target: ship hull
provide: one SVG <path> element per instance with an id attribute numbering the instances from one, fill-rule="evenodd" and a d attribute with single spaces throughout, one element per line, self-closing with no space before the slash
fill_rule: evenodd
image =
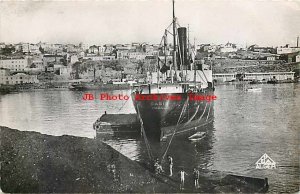
<path id="1" fill-rule="evenodd" d="M 187 134 L 191 132 L 198 131 L 199 129 L 203 129 L 206 127 L 201 127 L 212 122 L 213 114 L 213 100 L 209 101 L 205 100 L 194 100 L 192 95 L 203 96 L 213 96 L 213 91 L 205 91 L 191 94 L 189 93 L 178 93 L 156 94 L 151 94 L 152 96 L 156 95 L 155 99 L 149 100 L 140 100 L 149 97 L 149 94 L 139 94 L 133 93 L 132 96 L 134 106 L 138 114 L 143 122 L 143 126 L 145 130 L 147 137 L 161 140 L 174 135 Z M 172 100 L 171 96 L 175 97 Z"/>
<path id="2" fill-rule="evenodd" d="M 96 84 L 88 83 L 90 84 L 84 83 L 80 83 L 82 84 L 73 84 L 69 86 L 69 89 L 72 90 L 78 91 L 95 90 L 121 90 L 130 89 L 130 85 L 128 84 L 101 84 L 103 83 Z"/>

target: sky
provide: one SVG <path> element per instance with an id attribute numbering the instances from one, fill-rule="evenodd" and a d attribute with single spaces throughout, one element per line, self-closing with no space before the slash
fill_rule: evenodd
<path id="1" fill-rule="evenodd" d="M 172 0 L 109 0 L 87 1 L 8 1 L 0 0 L 0 42 L 11 43 L 25 42 L 36 43 L 40 41 L 54 43 L 70 43 L 77 44 L 81 42 L 91 44 L 101 45 L 109 43 L 119 43 L 146 42 L 152 44 L 160 43 L 164 30 L 172 22 Z M 189 25 L 191 40 L 195 38 L 196 44 L 209 43 L 220 44 L 230 42 L 245 45 L 257 44 L 263 46 L 282 46 L 286 44 L 296 46 L 296 37 L 300 35 L 300 1 L 296 0 L 227 0 L 175 0 L 175 13 L 181 27 Z"/>

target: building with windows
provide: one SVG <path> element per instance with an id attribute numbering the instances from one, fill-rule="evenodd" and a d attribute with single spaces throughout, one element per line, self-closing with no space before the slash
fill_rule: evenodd
<path id="1" fill-rule="evenodd" d="M 80 42 L 79 47 L 85 52 L 89 49 L 90 45 L 86 43 L 81 43 Z"/>
<path id="2" fill-rule="evenodd" d="M 0 85 L 14 85 L 18 84 L 33 83 L 37 83 L 40 81 L 37 79 L 37 75 L 31 75 L 23 73 L 11 73 L 9 69 L 0 68 Z"/>
<path id="3" fill-rule="evenodd" d="M 21 48 L 22 48 L 22 52 L 24 53 L 28 53 L 39 54 L 41 53 L 38 45 L 34 44 L 24 43 L 22 43 Z"/>
<path id="4" fill-rule="evenodd" d="M 288 45 L 284 46 L 286 47 L 281 47 L 277 48 L 277 54 L 285 54 L 292 53 L 300 51 L 300 47 L 291 47 Z"/>
<path id="5" fill-rule="evenodd" d="M 27 59 L 22 58 L 20 59 L 1 59 L 0 62 L 0 68 L 4 68 L 8 69 L 12 71 L 24 71 L 27 66 L 28 68 L 29 63 L 29 59 L 25 58 Z"/>
<path id="6" fill-rule="evenodd" d="M 9 71 L 10 73 L 9 69 L 4 68 L 0 68 L 0 78 L 5 76 L 9 75 Z"/>

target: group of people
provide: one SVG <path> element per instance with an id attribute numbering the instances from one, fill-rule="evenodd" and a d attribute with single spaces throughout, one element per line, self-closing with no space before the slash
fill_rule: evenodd
<path id="1" fill-rule="evenodd" d="M 196 189 L 200 188 L 199 183 L 199 179 L 200 173 L 198 169 L 194 168 L 193 171 L 194 185 Z M 184 189 L 185 175 L 188 175 L 182 168 L 179 173 L 180 173 L 180 179 L 181 181 L 180 186 L 180 190 L 183 190 Z"/>
<path id="2" fill-rule="evenodd" d="M 196 189 L 200 188 L 199 187 L 199 179 L 200 173 L 198 169 L 196 168 L 194 168 L 193 171 L 194 184 Z M 180 190 L 184 190 L 185 176 L 189 175 L 184 171 L 183 167 L 179 172 L 180 178 Z M 157 158 L 155 161 L 154 165 L 155 173 L 158 174 L 162 173 L 164 172 L 162 166 Z M 173 158 L 170 156 L 168 156 L 169 172 L 169 176 L 173 176 Z"/>

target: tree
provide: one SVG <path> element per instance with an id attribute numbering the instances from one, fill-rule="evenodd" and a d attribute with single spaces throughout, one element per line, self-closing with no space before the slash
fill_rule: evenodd
<path id="1" fill-rule="evenodd" d="M 40 45 L 39 50 L 43 55 L 45 52 L 45 51 Z"/>
<path id="2" fill-rule="evenodd" d="M 14 51 L 15 53 L 15 47 L 4 46 L 6 47 L 1 49 L 3 50 L 1 50 L 3 55 L 11 55 Z"/>

